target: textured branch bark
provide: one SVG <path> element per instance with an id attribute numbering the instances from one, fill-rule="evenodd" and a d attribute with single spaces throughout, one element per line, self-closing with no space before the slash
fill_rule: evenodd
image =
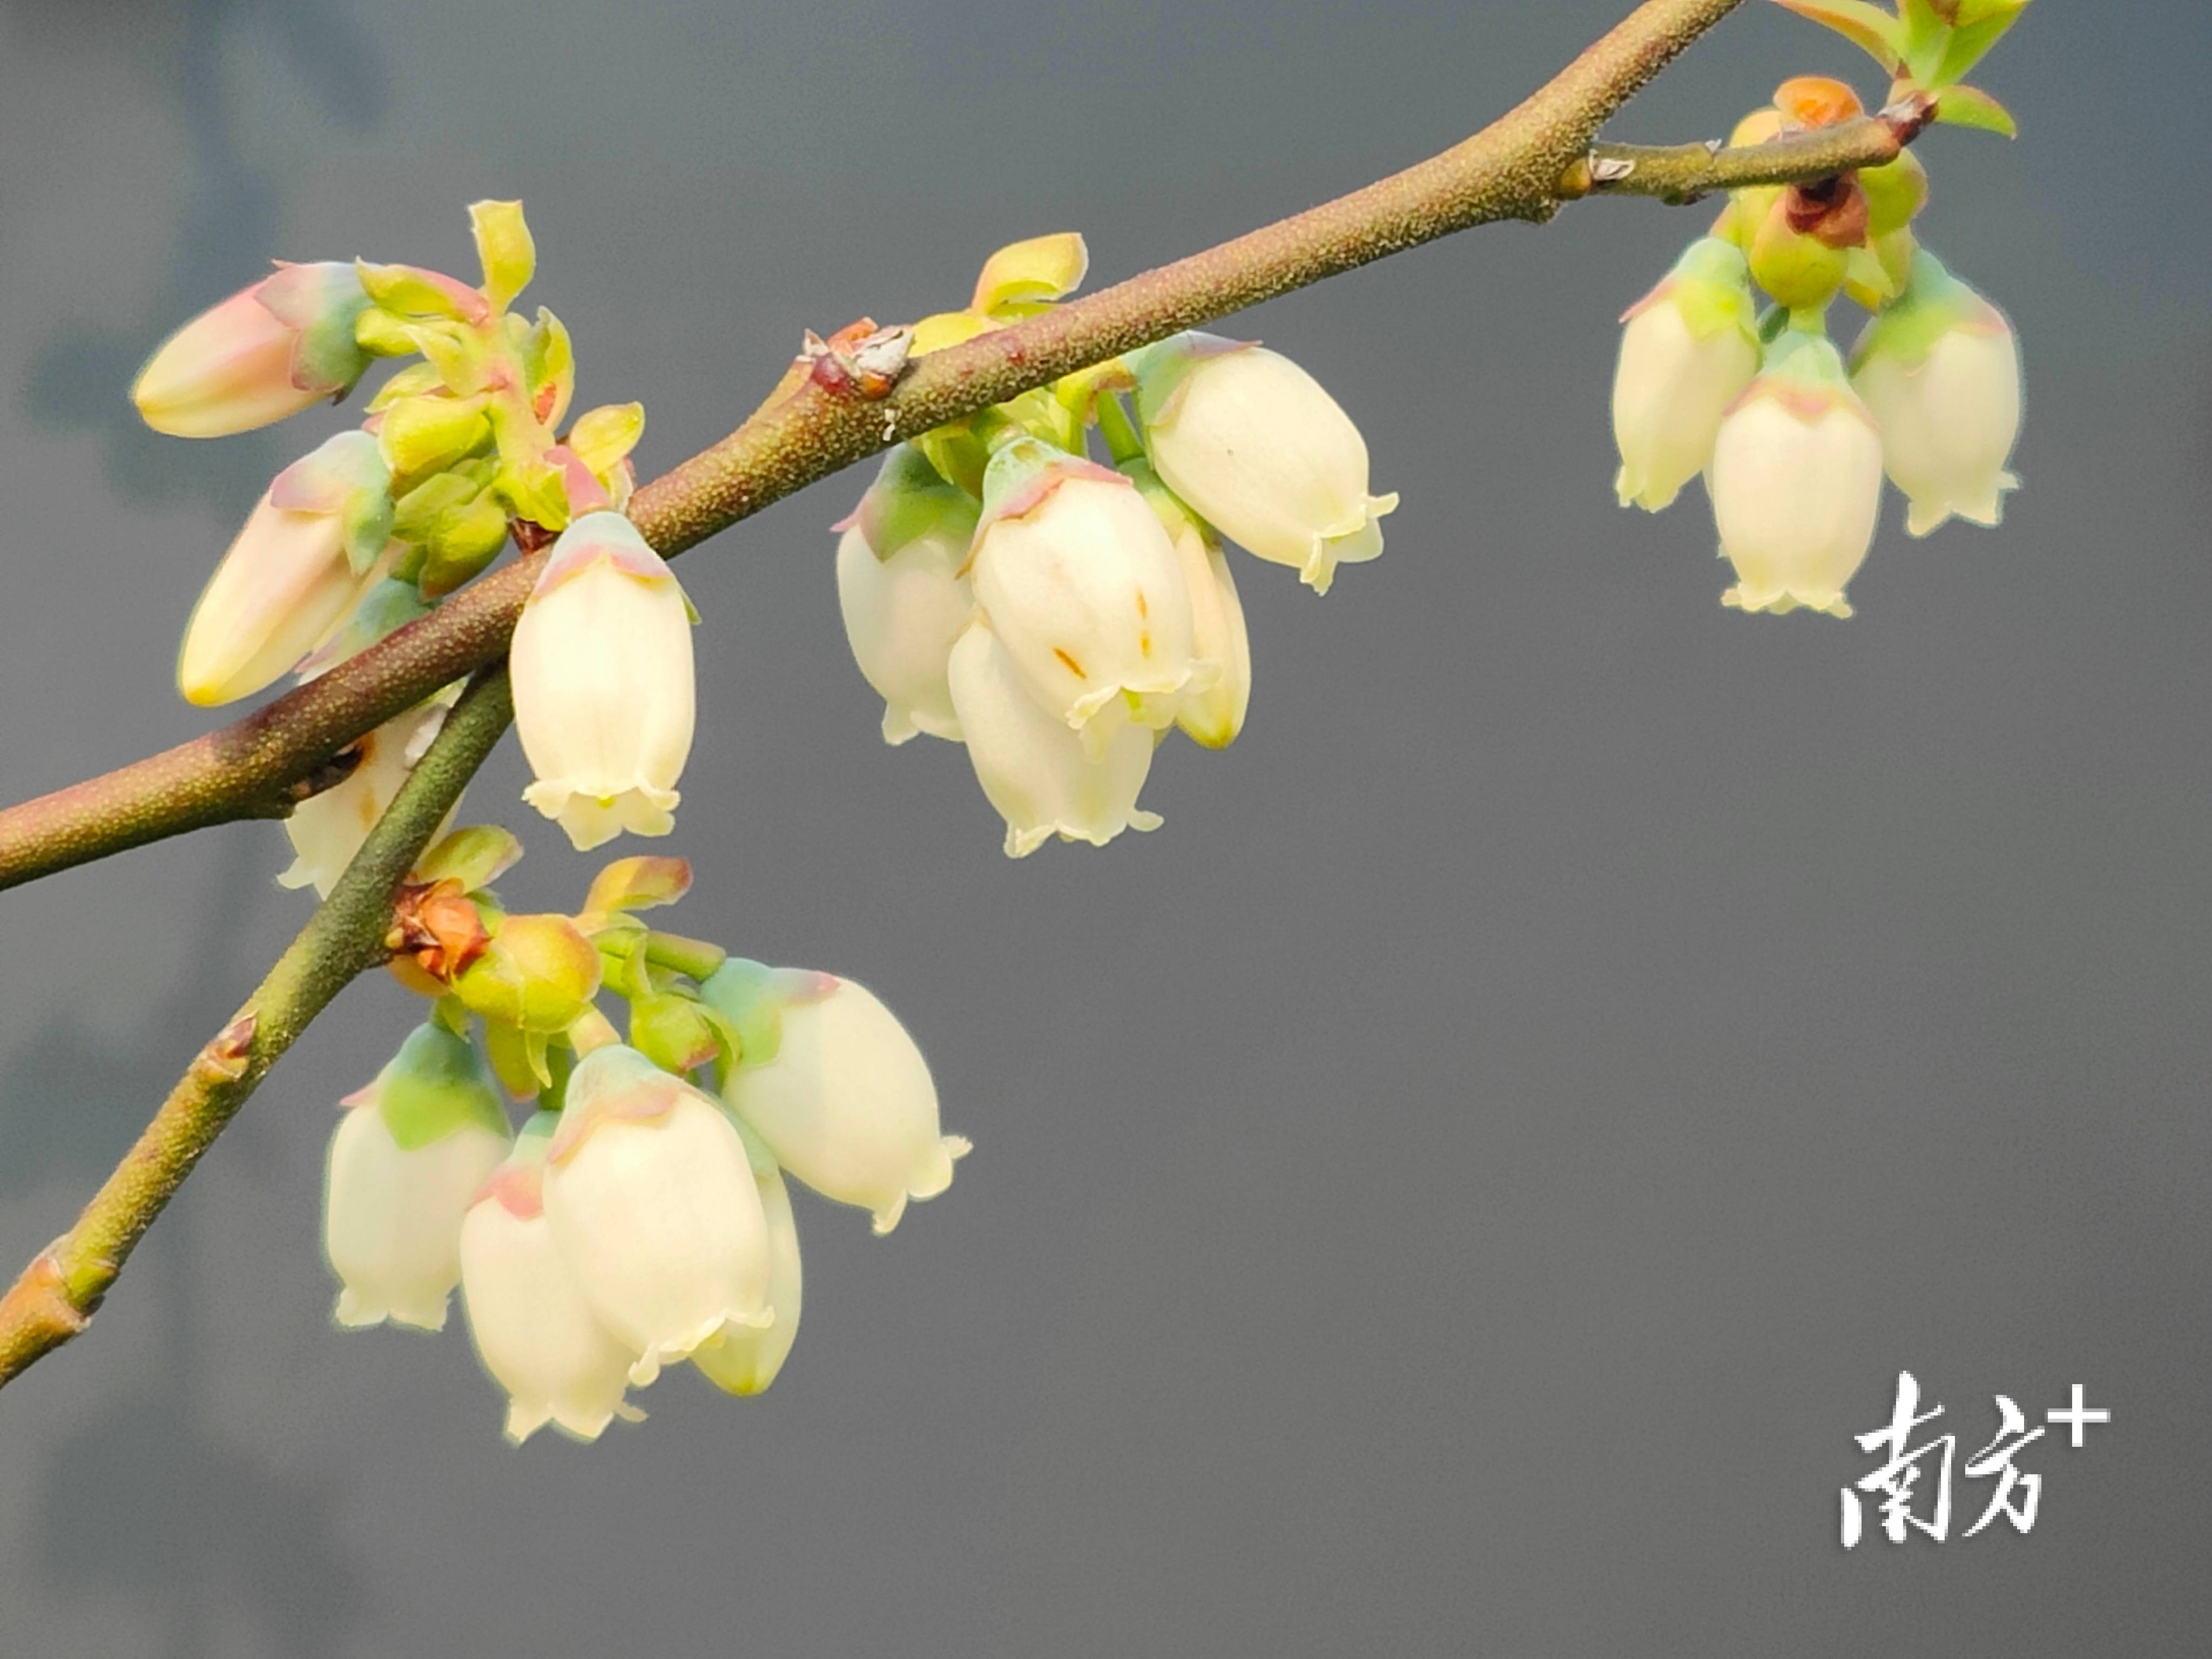
<path id="1" fill-rule="evenodd" d="M 38 1255 L 0 1301 L 0 1385 L 82 1331 L 140 1238 L 270 1067 L 349 981 L 384 960 L 395 890 L 512 717 L 504 668 L 488 671 L 471 685 L 332 892 L 231 1020 L 201 1049 L 123 1161 L 84 1208 L 73 1226 Z"/>
<path id="2" fill-rule="evenodd" d="M 1649 0 L 1533 97 L 1456 149 L 1349 196 L 919 362 L 888 397 L 874 402 L 812 386 L 758 412 L 729 437 L 638 492 L 629 511 L 648 541 L 672 556 L 808 483 L 922 431 L 1155 339 L 1458 229 L 1506 216 L 1538 220 L 1603 184 L 1589 166 L 1594 132 L 1634 91 L 1741 0 Z M 512 716 L 504 669 L 480 673 L 343 878 L 234 1018 L 200 1051 L 131 1152 L 63 1237 L 40 1254 L 0 1300 L 0 1386 L 83 1329 L 139 1239 L 270 1067 L 352 977 L 382 960 L 395 890 Z M 283 809 L 297 783 L 381 720 L 499 657 L 544 554 L 523 556 L 367 653 L 217 733 L 0 814 L 0 887 L 194 827 Z M 1783 182 L 1786 167 L 1820 178 L 1884 142 L 1866 131 L 1866 151 L 1807 149 L 1763 157 L 1764 171 L 1731 182 Z M 1651 155 L 1646 179 L 1709 178 L 1717 160 L 1705 145 Z M 663 951 L 697 948 L 668 935 Z"/>
<path id="3" fill-rule="evenodd" d="M 1599 143 L 1571 167 L 1560 181 L 1560 195 L 1570 199 L 1592 195 L 1637 195 L 1677 205 L 1692 204 L 1716 191 L 1757 185 L 1805 183 L 1890 162 L 1936 118 L 1936 100 L 1924 94 L 1913 94 L 1875 114 L 1739 149 L 1723 148 L 1719 142 L 1660 147 Z"/>
<path id="4" fill-rule="evenodd" d="M 1462 228 L 1508 217 L 1540 221 L 1580 194 L 1620 193 L 1626 180 L 1589 178 L 1589 149 L 1597 128 L 1671 59 L 1741 0 L 1648 0 L 1529 99 L 1457 147 L 1364 189 L 915 363 L 889 398 L 872 401 L 813 386 L 759 412 L 727 438 L 639 490 L 629 511 L 649 542 L 671 556 L 789 494 L 895 442 L 1142 344 Z M 10 886 L 183 831 L 245 817 L 282 815 L 300 781 L 373 726 L 501 654 L 544 555 L 519 558 L 369 651 L 226 727 L 118 770 L 0 811 L 0 887 Z M 1758 181 L 1778 182 L 1793 156 L 1809 179 L 1836 170 L 1828 154 L 1773 157 Z M 1684 176 L 1692 145 L 1632 169 L 1629 179 Z"/>

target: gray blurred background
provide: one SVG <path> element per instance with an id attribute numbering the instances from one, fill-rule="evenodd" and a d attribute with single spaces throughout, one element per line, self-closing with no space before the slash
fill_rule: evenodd
<path id="1" fill-rule="evenodd" d="M 1652 520 L 1613 507 L 1605 404 L 1614 325 L 1708 216 L 1630 201 L 1473 233 L 1288 298 L 1238 322 L 1311 368 L 1364 424 L 1380 488 L 1404 492 L 1385 556 L 1317 601 L 1278 568 L 1240 565 L 1259 676 L 1250 726 L 1226 755 L 1167 747 L 1146 795 L 1165 830 L 1011 865 L 961 753 L 925 739 L 890 752 L 838 629 L 828 533 L 861 479 L 824 483 L 682 562 L 700 611 L 702 724 L 675 841 L 701 874 L 680 925 L 751 954 L 864 978 L 920 1035 L 971 1160 L 886 1241 L 854 1212 L 805 1200 L 805 1331 L 772 1394 L 737 1404 L 678 1374 L 650 1392 L 647 1426 L 513 1451 L 463 1336 L 334 1331 L 316 1206 L 334 1099 L 372 1075 L 413 1016 L 396 987 L 362 982 L 283 1063 L 144 1246 L 90 1334 L 0 1396 L 0 1653 L 49 1656 L 1601 1654 L 2197 1653 L 2212 1613 L 2212 1113 L 2207 1113 L 2212 419 L 2202 9 L 2042 4 L 1977 76 L 2020 112 L 2018 143 L 1938 129 L 1926 240 L 2011 312 L 2025 343 L 2030 411 L 2005 526 L 1907 540 L 1893 495 L 1847 623 L 1729 613 L 1701 500 Z M 204 729 L 170 684 L 186 608 L 263 482 L 345 417 L 197 446 L 136 427 L 123 390 L 159 337 L 279 255 L 466 264 L 466 201 L 524 196 L 550 303 L 577 334 L 585 403 L 643 398 L 648 474 L 720 435 L 773 380 L 802 330 L 955 306 L 1001 241 L 1080 227 L 1109 281 L 1424 157 L 1507 106 L 1626 9 L 1626 1 L 983 4 L 18 0 L 0 7 L 0 796 L 27 797 Z M 261 823 L 198 834 L 0 898 L 0 1267 L 49 1239 L 309 908 L 273 885 L 283 837 Z M 2075 1452 L 2055 1430 L 2018 1460 L 2045 1480 L 2037 1526 L 1961 1539 L 1990 1488 L 1958 1477 L 1951 1540 L 1838 1547 L 1836 1492 L 1872 1467 L 1850 1437 L 1887 1423 L 1897 1371 L 1913 1370 L 1970 1455 L 2009 1394 L 2039 1422 L 2076 1381 L 2116 1418 Z M 1754 3 L 1663 77 L 1611 131 L 1656 142 L 1721 133 L 1790 72 L 1875 73 L 1841 41 Z M 514 903 L 573 906 L 591 867 L 523 807 L 511 744 L 470 797 L 529 836 Z"/>

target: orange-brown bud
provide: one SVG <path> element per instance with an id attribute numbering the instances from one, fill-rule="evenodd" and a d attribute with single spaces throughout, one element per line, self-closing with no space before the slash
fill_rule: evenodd
<path id="1" fill-rule="evenodd" d="M 1865 113 L 1856 93 L 1847 84 L 1831 77 L 1803 75 L 1786 81 L 1777 89 L 1773 106 L 1783 116 L 1784 131 L 1802 131 L 1833 125 Z"/>

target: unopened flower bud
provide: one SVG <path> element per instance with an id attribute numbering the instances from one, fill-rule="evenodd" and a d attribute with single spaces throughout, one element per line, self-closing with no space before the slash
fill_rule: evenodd
<path id="1" fill-rule="evenodd" d="M 756 963 L 732 958 L 702 986 L 702 994 L 736 1024 L 747 1019 L 751 1001 L 763 995 L 780 995 L 780 1037 L 771 1056 L 745 1051 L 723 1085 L 724 1097 L 786 1170 L 825 1196 L 869 1209 L 878 1235 L 895 1228 L 908 1201 L 932 1198 L 951 1183 L 954 1161 L 970 1150 L 967 1139 L 940 1133 L 938 1097 L 925 1060 L 906 1030 L 870 991 L 852 981 L 823 975 L 802 994 L 790 995 L 787 981 Z"/>
<path id="2" fill-rule="evenodd" d="M 369 356 L 356 343 L 353 325 L 369 301 L 352 266 L 345 264 L 280 264 L 275 272 L 196 318 L 164 342 L 143 368 L 130 394 L 145 422 L 156 431 L 186 437 L 214 437 L 243 432 L 273 422 L 349 389 L 368 365 Z"/>
<path id="3" fill-rule="evenodd" d="M 1103 847 L 1126 829 L 1150 831 L 1162 819 L 1135 804 L 1151 765 L 1154 746 L 1153 732 L 1135 724 L 1121 723 L 1095 757 L 1082 738 L 1041 705 L 987 623 L 979 617 L 957 641 L 949 663 L 949 684 L 970 761 L 986 796 L 1007 824 L 1005 848 L 1008 857 L 1027 856 L 1054 835 Z"/>
<path id="4" fill-rule="evenodd" d="M 764 1391 L 775 1379 L 796 1339 L 801 1315 L 803 1286 L 799 1245 L 790 1198 L 781 1169 L 763 1141 L 740 1120 L 731 1119 L 745 1145 L 766 1223 L 769 1260 L 769 1297 L 775 1316 L 767 1328 L 733 1325 L 726 1329 L 721 1341 L 701 1346 L 691 1356 L 695 1367 L 722 1389 L 738 1396 L 751 1396 Z"/>
<path id="5" fill-rule="evenodd" d="M 443 1328 L 449 1293 L 460 1277 L 459 1238 L 463 1217 L 477 1189 L 508 1151 L 508 1129 L 495 1081 L 482 1054 L 470 1042 L 433 1023 L 418 1028 L 368 1087 L 345 1100 L 348 1109 L 331 1142 L 325 1194 L 325 1244 L 331 1263 L 344 1284 L 335 1310 L 340 1324 L 356 1328 L 392 1321 L 434 1330 Z"/>
<path id="6" fill-rule="evenodd" d="M 1723 413 L 1755 376 L 1759 361 L 1754 307 L 1744 253 L 1727 241 L 1710 236 L 1691 244 L 1666 279 L 1623 315 L 1624 328 L 1611 400 L 1613 432 L 1622 463 L 1615 484 L 1620 501 L 1656 512 L 1671 503 L 1683 485 L 1708 465 Z"/>
<path id="7" fill-rule="evenodd" d="M 1836 349 L 1825 338 L 1790 330 L 1768 349 L 1766 367 L 1724 418 L 1716 443 L 1711 483 L 1722 547 L 1740 579 L 1723 603 L 1748 611 L 1784 612 L 1801 605 L 1844 617 L 1852 614 L 1844 590 L 1870 545 L 1878 511 L 1881 472 L 1881 442 L 1870 414 L 1846 382 Z"/>
<path id="8" fill-rule="evenodd" d="M 453 990 L 473 1013 L 530 1031 L 550 1035 L 564 1030 L 587 1009 L 600 986 L 601 963 L 597 949 L 566 915 L 532 914 L 499 918 L 489 945 L 453 982 Z"/>
<path id="9" fill-rule="evenodd" d="M 1925 535 L 1954 514 L 1978 525 L 1995 526 L 2002 515 L 2002 495 L 2019 484 L 2006 465 L 2022 417 L 2021 374 L 2017 340 L 2002 314 L 1923 249 L 1915 253 L 1905 294 L 1867 327 L 1852 356 L 1852 383 L 1880 424 L 1884 463 L 1890 479 L 1909 497 L 1908 531 Z"/>
<path id="10" fill-rule="evenodd" d="M 576 1438 L 594 1441 L 615 1416 L 635 1420 L 644 1415 L 623 1400 L 635 1354 L 608 1332 L 589 1309 L 555 1242 L 543 1205 L 544 1162 L 558 1117 L 544 1112 L 526 1125 L 507 1160 L 483 1183 L 460 1229 L 461 1285 L 471 1337 L 483 1366 L 511 1396 L 504 1431 L 517 1444 L 548 1422 Z"/>
<path id="11" fill-rule="evenodd" d="M 945 676 L 951 648 L 975 608 L 973 593 L 963 571 L 981 509 L 966 493 L 946 483 L 917 449 L 902 444 L 893 450 L 852 517 L 842 523 L 836 560 L 837 592 L 848 644 L 861 674 L 884 701 L 883 734 L 889 744 L 904 744 L 918 732 L 957 741 L 961 735 Z"/>
<path id="12" fill-rule="evenodd" d="M 566 1102 L 546 1165 L 543 1200 L 556 1241 L 593 1315 L 639 1357 L 629 1375 L 641 1388 L 653 1382 L 664 1364 L 682 1359 L 735 1328 L 771 1325 L 767 1225 L 748 1156 L 738 1133 L 716 1103 L 626 1046 L 599 1047 L 579 1061 L 566 1086 Z"/>
<path id="13" fill-rule="evenodd" d="M 1161 728 L 1174 720 L 1174 699 L 1194 678 L 1190 603 L 1175 549 L 1157 517 L 1125 477 L 1035 440 L 1020 440 L 1001 450 L 990 465 L 971 566 L 976 600 L 1001 647 L 1041 707 L 1071 728 L 1083 732 L 1090 751 L 1097 753 L 1127 720 Z"/>
<path id="14" fill-rule="evenodd" d="M 613 512 L 595 512 L 577 519 L 559 538 L 516 626 L 509 654 L 517 731 L 537 780 L 524 793 L 526 801 L 560 823 L 577 848 L 587 851 L 625 830 L 650 836 L 669 834 L 679 797 L 675 787 L 691 746 L 695 714 L 690 613 L 673 574 L 626 519 Z"/>
<path id="15" fill-rule="evenodd" d="M 210 579 L 187 625 L 178 667 L 179 690 L 187 701 L 204 706 L 228 702 L 262 690 L 291 670 L 337 630 L 357 601 L 382 574 L 392 513 L 387 476 L 374 439 L 363 432 L 340 434 L 279 475 L 252 512 Z"/>
<path id="16" fill-rule="evenodd" d="M 1748 247 L 1749 270 L 1759 286 L 1778 304 L 1791 311 L 1814 311 L 1827 305 L 1844 280 L 1849 266 L 1848 250 L 1796 225 L 1792 191 L 1786 190 L 1772 204 L 1753 232 Z"/>
<path id="17" fill-rule="evenodd" d="M 1164 481 L 1206 520 L 1259 557 L 1299 569 L 1305 584 L 1325 593 L 1339 563 L 1373 559 L 1382 550 L 1379 519 L 1395 508 L 1399 497 L 1369 494 L 1369 453 L 1357 426 L 1313 377 L 1294 362 L 1260 346 L 1188 332 L 1138 354 L 1138 404 L 1147 453 Z"/>

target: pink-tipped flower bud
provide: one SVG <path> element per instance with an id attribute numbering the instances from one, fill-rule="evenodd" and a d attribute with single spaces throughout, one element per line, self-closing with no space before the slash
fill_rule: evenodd
<path id="1" fill-rule="evenodd" d="M 274 273 L 198 315 L 164 342 L 142 369 L 130 396 L 149 426 L 165 434 L 193 438 L 229 435 L 268 425 L 349 389 L 371 361 L 355 339 L 355 323 L 370 301 L 352 264 L 336 263 L 280 264 Z"/>
<path id="2" fill-rule="evenodd" d="M 225 703 L 259 691 L 294 668 L 338 629 L 358 599 L 382 574 L 392 511 L 386 470 L 370 434 L 356 431 L 339 434 L 277 476 L 216 568 L 188 623 L 178 665 L 179 689 L 188 702 L 204 706 Z"/>

